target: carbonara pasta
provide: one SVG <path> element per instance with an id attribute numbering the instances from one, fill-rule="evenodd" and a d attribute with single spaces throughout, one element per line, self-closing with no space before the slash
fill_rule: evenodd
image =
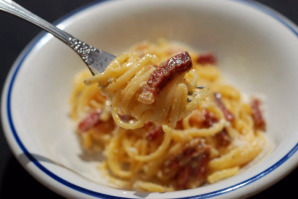
<path id="1" fill-rule="evenodd" d="M 156 43 L 143 42 L 136 45 L 112 62 L 108 69 L 109 76 L 102 75 L 91 77 L 90 71 L 83 71 L 75 77 L 74 89 L 71 98 L 71 118 L 78 122 L 78 134 L 82 146 L 87 153 L 103 153 L 106 158 L 99 163 L 99 169 L 114 187 L 152 192 L 161 192 L 194 188 L 202 185 L 219 181 L 237 174 L 241 168 L 255 158 L 264 149 L 265 141 L 263 134 L 266 124 L 260 109 L 260 101 L 252 97 L 249 103 L 244 101 L 239 90 L 225 82 L 218 69 L 213 54 L 198 53 L 183 45 L 171 43 L 163 40 Z M 166 66 L 170 59 L 180 59 L 178 55 L 186 52 L 192 61 L 192 67 L 170 78 L 165 85 L 153 94 L 146 89 L 150 78 L 156 69 Z M 82 82 L 87 79 L 88 87 Z M 98 82 L 100 86 L 92 83 Z"/>
<path id="2" fill-rule="evenodd" d="M 156 52 L 141 54 L 141 51 L 131 51 L 121 55 L 111 62 L 104 72 L 85 80 L 85 83 L 89 85 L 95 83 L 99 85 L 102 92 L 111 103 L 111 110 L 112 116 L 117 125 L 127 129 L 134 129 L 141 128 L 147 122 L 153 122 L 156 124 L 167 125 L 174 128 L 177 122 L 188 115 L 191 111 L 195 109 L 199 102 L 204 96 L 204 89 L 199 90 L 196 86 L 197 82 L 196 74 L 194 70 L 190 70 L 192 67 L 192 61 L 188 52 L 182 52 L 169 58 L 164 54 Z M 130 121 L 125 121 L 120 115 L 127 115 L 131 116 Z M 191 76 L 191 81 L 184 76 L 187 74 Z"/>

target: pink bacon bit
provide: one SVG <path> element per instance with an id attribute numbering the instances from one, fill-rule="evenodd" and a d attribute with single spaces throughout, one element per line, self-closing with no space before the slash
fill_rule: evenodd
<path id="1" fill-rule="evenodd" d="M 214 93 L 214 97 L 217 104 L 222 111 L 226 119 L 231 122 L 232 121 L 235 119 L 234 115 L 227 109 L 222 101 L 222 95 L 219 93 Z"/>
<path id="2" fill-rule="evenodd" d="M 190 161 L 178 172 L 177 181 L 176 187 L 179 189 L 188 189 L 197 187 L 204 183 L 206 181 L 207 173 L 207 169 L 208 163 L 210 159 L 210 152 L 209 148 L 204 148 L 200 153 L 195 155 L 191 157 Z"/>
<path id="3" fill-rule="evenodd" d="M 165 176 L 172 176 L 176 175 L 176 174 L 180 167 L 179 162 L 180 164 L 181 154 L 180 154 L 176 156 L 171 156 L 170 158 L 165 161 L 161 169 L 162 170 L 162 174 Z"/>
<path id="4" fill-rule="evenodd" d="M 151 128 L 154 124 L 153 122 L 147 121 L 143 126 L 143 128 L 147 130 Z"/>
<path id="5" fill-rule="evenodd" d="M 254 123 L 255 130 L 256 129 L 257 129 L 265 131 L 266 129 L 266 123 L 264 119 L 263 115 L 260 109 L 260 101 L 257 99 L 253 99 L 252 104 L 251 102 L 252 111 L 252 115 Z"/>
<path id="6" fill-rule="evenodd" d="M 128 123 L 126 122 L 130 122 L 129 121 L 134 119 L 131 115 L 125 114 L 127 115 L 118 115 L 119 117 L 122 121 Z"/>
<path id="7" fill-rule="evenodd" d="M 196 63 L 204 65 L 207 64 L 216 64 L 216 60 L 213 54 L 211 53 L 208 53 L 204 54 L 200 54 L 196 60 Z"/>
<path id="8" fill-rule="evenodd" d="M 143 129 L 144 128 L 147 130 L 154 125 L 154 123 L 149 121 L 148 121 L 143 125 Z"/>
<path id="9" fill-rule="evenodd" d="M 207 170 L 207 166 L 210 159 L 210 147 L 206 145 L 201 139 L 194 139 L 186 145 L 182 152 L 178 154 L 169 157 L 169 159 L 165 161 L 161 169 L 163 175 L 169 178 L 176 179 L 176 184 L 175 186 L 179 189 L 183 189 L 196 187 L 200 185 L 205 182 L 206 178 Z"/>
<path id="10" fill-rule="evenodd" d="M 206 109 L 203 109 L 203 110 L 199 112 L 200 111 L 193 111 L 190 116 L 190 123 L 193 127 L 194 126 L 201 128 L 210 128 L 213 124 L 218 122 L 218 119 L 215 114 L 210 111 Z"/>
<path id="11" fill-rule="evenodd" d="M 176 182 L 176 187 L 179 189 L 186 189 L 187 187 L 188 182 L 192 174 L 192 170 L 191 165 L 186 165 L 184 168 L 179 171 Z"/>
<path id="12" fill-rule="evenodd" d="M 92 112 L 89 115 L 81 121 L 78 126 L 78 131 L 81 132 L 85 132 L 91 129 L 95 126 L 101 122 L 100 117 L 100 116 L 102 112 L 102 110 L 97 110 Z"/>
<path id="13" fill-rule="evenodd" d="M 175 129 L 179 130 L 183 130 L 184 129 L 183 126 L 182 118 L 181 120 L 177 121 Z"/>
<path id="14" fill-rule="evenodd" d="M 145 135 L 146 139 L 149 141 L 154 141 L 159 138 L 161 137 L 161 134 L 162 136 L 164 132 L 163 131 L 162 126 L 158 126 L 156 127 L 155 127 Z"/>
<path id="15" fill-rule="evenodd" d="M 147 81 L 147 84 L 144 86 L 142 91 L 138 98 L 139 101 L 145 104 L 150 104 L 154 103 L 155 99 L 155 96 L 159 94 L 162 89 L 163 88 L 173 79 L 175 75 L 178 75 L 189 70 L 192 66 L 192 60 L 188 52 L 184 52 L 174 56 L 169 59 L 163 64 L 155 69 Z"/>
<path id="16" fill-rule="evenodd" d="M 218 145 L 222 147 L 225 147 L 229 145 L 232 141 L 232 139 L 228 133 L 225 127 L 224 129 L 215 135 L 215 137 L 217 144 Z"/>
<path id="17" fill-rule="evenodd" d="M 204 119 L 202 123 L 203 125 L 203 127 L 208 128 L 210 128 L 213 124 L 218 122 L 218 118 L 211 112 L 205 109 L 204 108 L 203 113 Z"/>

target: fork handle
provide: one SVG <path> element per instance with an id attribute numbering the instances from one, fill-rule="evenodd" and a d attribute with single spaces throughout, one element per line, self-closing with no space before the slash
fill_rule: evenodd
<path id="1" fill-rule="evenodd" d="M 73 49 L 81 58 L 85 63 L 93 75 L 103 72 L 108 65 L 115 57 L 115 56 L 111 54 L 93 47 L 85 43 L 74 37 L 68 33 L 60 29 L 48 22 L 27 10 L 13 1 L 11 0 L 0 0 L 0 11 L 4 11 L 25 20 L 34 24 L 50 33 L 57 38 Z"/>
<path id="2" fill-rule="evenodd" d="M 21 18 L 34 24 L 45 30 L 53 35 L 69 46 L 73 45 L 73 41 L 72 41 L 74 37 L 66 32 L 60 29 L 48 22 L 36 15 L 27 10 L 18 4 L 11 0 L 0 0 L 0 10 L 4 11 L 11 14 Z"/>
<path id="3" fill-rule="evenodd" d="M 70 34 L 60 29 L 48 22 L 38 16 L 27 10 L 18 4 L 11 0 L 0 0 L 0 11 L 4 11 L 25 20 L 34 24 L 41 28 L 50 33 L 57 38 L 73 49 L 81 58 L 85 62 L 92 74 L 96 74 L 104 71 L 105 67 L 97 66 L 98 64 L 102 64 L 111 60 L 115 57 L 114 56 L 101 50 L 95 48 L 76 38 Z M 98 56 L 100 54 L 103 60 L 96 60 L 94 56 Z"/>

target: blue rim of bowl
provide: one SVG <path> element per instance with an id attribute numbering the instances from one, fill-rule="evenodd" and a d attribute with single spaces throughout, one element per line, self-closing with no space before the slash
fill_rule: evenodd
<path id="1" fill-rule="evenodd" d="M 86 194 L 90 196 L 101 198 L 127 198 L 110 195 L 105 194 L 87 189 L 74 184 L 58 176 L 50 171 L 46 168 L 37 160 L 34 157 L 27 149 L 22 142 L 15 128 L 12 117 L 11 110 L 11 96 L 14 83 L 18 72 L 27 56 L 32 50 L 47 33 L 43 32 L 35 38 L 28 46 L 20 56 L 19 61 L 14 64 L 16 66 L 15 70 L 12 75 L 11 79 L 9 83 L 7 95 L 7 102 L 6 106 L 9 126 L 16 141 L 18 145 L 29 160 L 33 162 L 34 165 L 50 177 L 56 181 L 76 191 Z M 270 173 L 288 160 L 292 156 L 295 154 L 298 149 L 298 142 L 291 150 L 278 161 L 276 163 L 260 173 L 246 180 L 231 186 L 218 190 L 211 192 L 206 193 L 192 196 L 179 198 L 181 199 L 196 198 L 206 198 L 218 196 L 236 190 L 254 182 L 260 179 Z M 259 3 L 248 0 L 231 0 L 234 1 L 239 2 L 254 8 L 272 17 L 281 23 L 298 37 L 298 33 L 296 29 L 290 23 L 287 19 L 275 11 Z M 89 4 L 70 13 L 59 20 L 54 24 L 58 24 L 76 14 L 91 7 L 92 7 L 109 0 L 100 0 L 100 1 Z"/>

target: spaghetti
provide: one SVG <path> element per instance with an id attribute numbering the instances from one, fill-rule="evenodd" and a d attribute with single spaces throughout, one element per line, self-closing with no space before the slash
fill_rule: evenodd
<path id="1" fill-rule="evenodd" d="M 195 188 L 207 183 L 214 183 L 220 180 L 236 175 L 242 167 L 255 158 L 264 149 L 265 141 L 263 134 L 266 124 L 260 109 L 260 101 L 252 98 L 250 103 L 243 102 L 240 91 L 230 85 L 226 84 L 215 64 L 216 60 L 212 54 L 200 54 L 184 46 L 162 40 L 156 43 L 143 42 L 136 45 L 123 55 L 118 57 L 107 69 L 112 78 L 104 74 L 92 78 L 88 71 L 80 72 L 75 79 L 75 84 L 71 99 L 71 117 L 78 122 L 78 135 L 86 152 L 103 152 L 106 158 L 100 164 L 99 169 L 115 187 L 152 192 L 160 192 Z M 150 93 L 150 87 L 146 88 L 148 81 L 156 69 L 156 65 L 160 67 L 165 66 L 170 59 L 187 51 L 192 60 L 192 67 L 173 77 L 154 94 Z M 204 85 L 209 91 L 204 94 L 196 85 Z M 88 87 L 82 82 L 87 78 Z M 99 82 L 100 88 L 94 83 Z"/>
<path id="2" fill-rule="evenodd" d="M 185 75 L 192 67 L 192 61 L 190 56 L 186 51 L 173 56 L 166 60 L 164 56 L 159 56 L 155 54 L 146 54 L 142 56 L 137 52 L 133 51 L 122 55 L 113 60 L 103 73 L 96 75 L 84 81 L 89 85 L 94 83 L 98 83 L 103 93 L 111 103 L 112 107 L 112 116 L 117 125 L 127 129 L 136 129 L 141 127 L 148 121 L 153 122 L 157 124 L 170 126 L 174 128 L 177 122 L 188 115 L 191 111 L 195 109 L 199 102 L 204 96 L 204 91 L 199 91 L 196 86 L 196 80 L 191 83 L 184 79 Z M 129 121 L 124 121 L 120 115 L 128 115 L 132 117 Z M 195 73 L 193 70 L 189 73 Z M 160 66 L 157 65 L 162 62 Z"/>

